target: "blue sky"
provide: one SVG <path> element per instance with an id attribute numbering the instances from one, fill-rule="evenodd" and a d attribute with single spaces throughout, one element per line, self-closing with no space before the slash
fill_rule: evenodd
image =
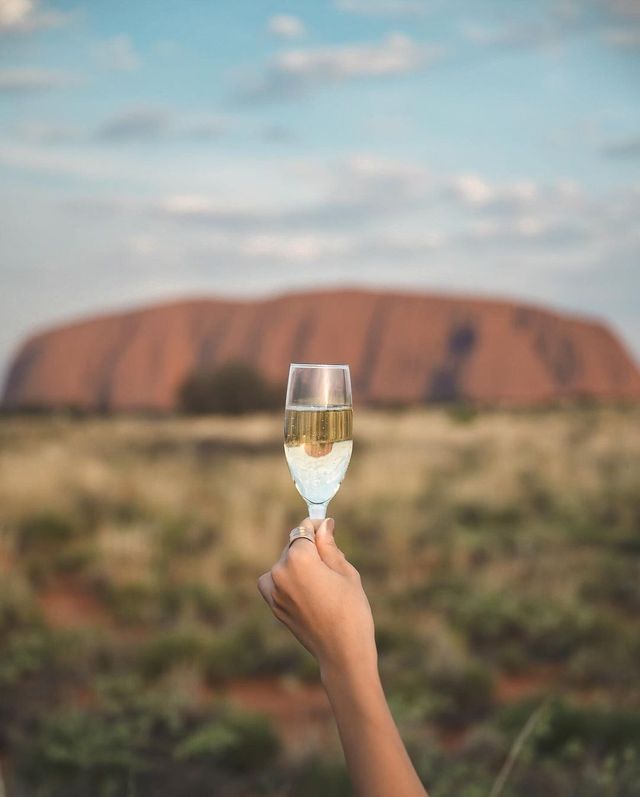
<path id="1" fill-rule="evenodd" d="M 319 2 L 159 0 L 0 0 L 0 364 L 27 333 L 63 319 L 112 308 L 194 294 L 257 295 L 319 285 L 362 284 L 518 297 L 608 319 L 638 356 L 640 349 L 640 7 L 638 0 L 548 0 L 537 3 L 460 0 L 326 0 Z"/>

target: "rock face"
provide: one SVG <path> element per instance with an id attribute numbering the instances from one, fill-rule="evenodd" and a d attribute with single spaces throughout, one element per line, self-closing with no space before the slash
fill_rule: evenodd
<path id="1" fill-rule="evenodd" d="M 485 404 L 534 405 L 569 398 L 590 398 L 598 400 L 640 400 L 640 372 L 618 339 L 603 324 L 529 306 L 500 301 L 355 290 L 334 290 L 288 295 L 259 301 L 191 300 L 99 317 L 48 330 L 26 341 L 11 364 L 3 404 L 10 408 L 41 406 L 123 410 L 175 408 L 177 390 L 189 372 L 239 359 L 256 365 L 272 382 L 285 384 L 289 362 L 349 362 L 356 403 L 400 404 L 433 401 L 468 400 Z"/>

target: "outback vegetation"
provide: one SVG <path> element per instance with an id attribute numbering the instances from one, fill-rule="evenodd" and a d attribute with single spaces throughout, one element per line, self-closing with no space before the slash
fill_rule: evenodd
<path id="1" fill-rule="evenodd" d="M 271 564 L 305 509 L 285 469 L 279 416 L 252 415 L 242 418 L 134 418 L 8 417 L 0 420 L 0 762 L 8 797 L 84 797 L 213 795 L 217 797 L 346 795 L 350 793 L 329 711 L 312 660 L 271 616 L 255 590 L 256 577 Z M 551 797 L 630 797 L 640 792 L 640 410 L 587 407 L 531 413 L 413 410 L 356 413 L 354 457 L 342 490 L 332 504 L 339 542 L 361 572 L 376 618 L 382 676 L 395 713 L 418 770 L 435 797 L 520 797 L 524 794 Z M 505 783 L 496 780 L 520 731 L 535 716 Z"/>
<path id="2" fill-rule="evenodd" d="M 185 414 L 218 414 L 239 415 L 279 408 L 281 404 L 283 391 L 268 383 L 259 371 L 248 363 L 231 361 L 213 369 L 196 369 L 185 379 L 178 392 L 178 406 Z"/>

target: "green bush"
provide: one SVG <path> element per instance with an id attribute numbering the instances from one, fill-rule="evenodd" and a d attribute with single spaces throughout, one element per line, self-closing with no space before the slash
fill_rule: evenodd
<path id="1" fill-rule="evenodd" d="M 208 656 L 211 643 L 209 635 L 199 630 L 183 630 L 179 629 L 158 635 L 144 644 L 140 652 L 139 663 L 139 668 L 144 677 L 148 679 L 154 679 L 171 670 L 174 666 L 184 663 L 197 663 L 204 664 Z"/>
<path id="2" fill-rule="evenodd" d="M 541 756 L 557 757 L 579 751 L 583 756 L 588 753 L 603 761 L 607 756 L 624 753 L 627 749 L 640 750 L 640 712 L 624 709 L 617 709 L 608 707 L 573 704 L 563 699 L 556 699 L 550 704 L 532 737 L 535 750 Z M 534 710 L 534 702 L 527 700 L 503 709 L 498 718 L 498 723 L 508 734 L 516 734 Z"/>
<path id="3" fill-rule="evenodd" d="M 36 550 L 45 549 L 49 550 L 66 543 L 76 536 L 78 529 L 70 519 L 53 511 L 43 511 L 23 518 L 18 527 L 18 547 L 24 554 Z"/>
<path id="4" fill-rule="evenodd" d="M 72 574 L 82 570 L 93 558 L 92 541 L 81 533 L 81 528 L 74 518 L 51 511 L 42 511 L 26 517 L 18 525 L 16 538 L 18 550 L 24 558 L 27 571 L 33 583 L 41 583 L 54 573 Z"/>
<path id="5" fill-rule="evenodd" d="M 605 687 L 616 689 L 629 682 L 629 673 L 640 672 L 640 639 L 633 624 L 629 629 L 616 628 L 607 644 L 585 646 L 574 655 L 568 663 L 567 674 L 567 682 L 585 688 L 600 688 Z"/>
<path id="6" fill-rule="evenodd" d="M 24 740 L 18 751 L 18 770 L 25 782 L 36 789 L 38 794 L 48 797 L 84 797 L 87 793 L 99 797 L 113 797 L 125 793 L 130 774 L 138 769 L 138 747 L 142 739 L 143 727 L 132 718 L 95 714 L 73 709 L 63 709 L 42 719 L 33 730 L 30 738 Z"/>
<path id="7" fill-rule="evenodd" d="M 96 704 L 89 709 L 63 708 L 52 711 L 24 729 L 17 743 L 16 768 L 23 793 L 33 793 L 41 797 L 119 797 L 132 793 L 140 797 L 177 797 L 191 793 L 217 793 L 217 785 L 224 782 L 230 773 L 251 773 L 275 761 L 279 747 L 276 736 L 263 718 L 221 706 L 206 714 L 189 711 L 172 702 L 171 696 L 149 693 L 139 681 L 124 678 L 109 682 L 99 690 Z"/>
<path id="8" fill-rule="evenodd" d="M 62 647 L 62 640 L 58 639 L 52 631 L 44 628 L 33 628 L 26 631 L 9 635 L 0 645 L 0 689 L 16 686 L 20 680 L 52 666 L 56 660 Z"/>
<path id="9" fill-rule="evenodd" d="M 279 749 L 279 742 L 267 720 L 261 715 L 242 713 L 228 709 L 217 717 L 215 721 L 204 724 L 190 734 L 175 748 L 174 757 L 179 762 L 214 762 L 221 768 L 239 772 L 251 771 L 266 766 L 275 756 Z"/>
<path id="10" fill-rule="evenodd" d="M 470 662 L 465 667 L 444 669 L 433 674 L 429 680 L 429 687 L 434 695 L 429 713 L 438 723 L 449 726 L 466 726 L 484 716 L 492 706 L 494 682 L 491 672 L 481 662 Z"/>
<path id="11" fill-rule="evenodd" d="M 295 675 L 304 678 L 317 677 L 317 668 L 313 659 L 284 629 L 274 625 L 268 625 L 254 618 L 249 618 L 232 629 L 213 635 L 206 655 L 205 672 L 208 681 L 213 684 L 220 683 L 235 677 L 251 677 L 280 674 Z"/>
<path id="12" fill-rule="evenodd" d="M 627 611 L 635 616 L 640 610 L 640 558 L 634 556 L 622 557 L 609 557 L 605 558 L 603 553 L 603 559 L 597 563 L 597 567 L 585 580 L 580 590 L 581 597 L 588 601 L 607 603 L 617 608 Z"/>
<path id="13" fill-rule="evenodd" d="M 551 600 L 533 599 L 506 593 L 487 593 L 471 596 L 448 608 L 452 621 L 467 637 L 476 649 L 499 660 L 501 649 L 518 645 L 526 654 L 528 659 L 543 662 L 559 661 L 576 652 L 585 646 L 605 642 L 610 634 L 605 620 L 583 606 L 557 603 Z"/>
<path id="14" fill-rule="evenodd" d="M 41 613 L 31 594 L 21 589 L 22 585 L 9 578 L 4 578 L 0 585 L 0 645 L 9 638 L 9 634 L 13 631 L 24 629 L 41 628 L 43 624 Z"/>
<path id="15" fill-rule="evenodd" d="M 293 782 L 292 787 L 289 793 L 290 797 L 298 795 L 308 797 L 352 797 L 352 787 L 344 763 L 336 760 L 313 757 L 303 762 L 297 769 L 292 778 Z"/>
<path id="16" fill-rule="evenodd" d="M 244 362 L 229 362 L 214 370 L 197 370 L 185 379 L 179 390 L 179 406 L 185 413 L 200 414 L 216 413 L 221 414 L 239 415 L 251 412 L 274 409 L 282 404 L 283 397 L 270 386 L 256 368 Z"/>

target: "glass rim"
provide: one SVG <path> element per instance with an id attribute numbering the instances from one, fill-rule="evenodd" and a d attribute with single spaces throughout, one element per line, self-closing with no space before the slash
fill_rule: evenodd
<path id="1" fill-rule="evenodd" d="M 349 364 L 343 364 L 301 363 L 290 363 L 290 368 L 322 368 L 345 369 L 349 369 Z"/>

